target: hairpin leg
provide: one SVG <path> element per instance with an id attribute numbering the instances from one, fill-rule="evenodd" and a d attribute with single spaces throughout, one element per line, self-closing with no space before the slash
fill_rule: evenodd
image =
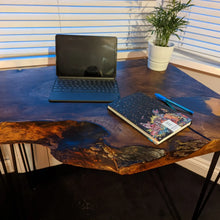
<path id="1" fill-rule="evenodd" d="M 0 160 L 2 164 L 3 170 L 6 176 L 8 174 L 6 166 L 4 160 L 1 148 L 0 146 Z"/>
<path id="2" fill-rule="evenodd" d="M 10 148 L 12 157 L 13 167 L 16 174 L 18 172 L 16 160 L 14 148 L 14 145 L 12 144 L 10 144 Z"/>
<path id="3" fill-rule="evenodd" d="M 20 154 L 21 156 L 24 167 L 27 177 L 29 183 L 31 188 L 34 189 L 36 184 L 32 183 L 34 182 L 33 179 L 34 179 L 30 164 L 29 159 L 27 155 L 26 148 L 25 149 L 25 144 L 23 143 L 19 143 L 18 145 Z M 31 157 L 32 161 L 33 169 L 35 172 L 36 168 L 34 154 L 33 148 L 33 144 L 30 144 L 31 153 Z M 29 175 L 31 176 L 28 176 Z"/>
<path id="4" fill-rule="evenodd" d="M 6 167 L 1 148 L 0 146 L 0 158 L 3 168 L 5 176 L 2 178 L 6 180 L 4 193 L 6 193 L 6 198 L 7 198 L 4 204 L 6 209 L 5 211 L 7 212 L 8 218 L 21 220 L 25 219 L 25 214 L 24 210 L 22 193 L 21 188 L 21 182 L 19 177 L 15 154 L 14 145 L 15 144 L 10 144 L 11 155 L 12 159 L 12 163 L 14 170 L 14 172 L 9 174 Z M 10 211 L 13 210 L 13 212 Z"/>
<path id="5" fill-rule="evenodd" d="M 208 200 L 211 195 L 211 194 L 215 187 L 220 177 L 220 175 L 219 173 L 214 183 L 212 183 L 212 186 L 205 198 L 205 195 L 207 191 L 209 182 L 210 182 L 211 178 L 217 163 L 220 155 L 220 152 L 215 152 L 212 159 L 207 175 L 202 189 L 195 209 L 194 212 L 192 219 L 194 220 L 198 219 L 198 218 L 201 214 Z"/>
<path id="6" fill-rule="evenodd" d="M 33 169 L 35 172 L 36 168 L 35 160 L 33 148 L 33 144 L 31 143 L 30 145 L 31 149 L 31 153 L 33 166 Z"/>

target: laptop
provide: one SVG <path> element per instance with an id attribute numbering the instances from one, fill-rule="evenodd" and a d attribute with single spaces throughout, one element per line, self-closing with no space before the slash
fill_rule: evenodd
<path id="1" fill-rule="evenodd" d="M 75 35 L 64 35 L 60 34 L 56 36 L 56 73 L 57 77 L 54 83 L 49 99 L 50 102 L 111 102 L 120 97 L 118 86 L 116 79 L 117 49 L 117 38 L 109 36 L 97 36 Z"/>

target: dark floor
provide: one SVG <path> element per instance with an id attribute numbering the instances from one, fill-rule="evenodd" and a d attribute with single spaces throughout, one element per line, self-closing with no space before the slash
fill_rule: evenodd
<path id="1" fill-rule="evenodd" d="M 204 179 L 197 175 L 175 164 L 169 166 L 129 176 L 122 176 L 109 172 L 79 168 L 66 165 L 62 165 L 37 171 L 28 181 L 24 174 L 15 175 L 15 174 L 8 176 L 13 181 L 10 190 L 3 184 L 0 178 L 0 207 L 1 211 L 0 215 L 0 219 L 54 220 L 70 220 L 85 220 L 134 220 L 164 220 L 177 219 L 190 220 L 198 198 Z M 220 219 L 220 186 L 218 185 L 214 191 L 199 219 L 204 220 L 216 220 Z M 33 189 L 30 189 L 30 183 Z M 14 184 L 16 180 L 16 187 Z"/>

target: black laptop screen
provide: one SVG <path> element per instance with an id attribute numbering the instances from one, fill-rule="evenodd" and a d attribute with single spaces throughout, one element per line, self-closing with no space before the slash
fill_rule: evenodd
<path id="1" fill-rule="evenodd" d="M 117 37 L 94 36 L 64 35 L 56 35 L 56 68 L 58 76 L 73 77 L 101 77 L 114 78 L 116 74 L 117 50 Z"/>

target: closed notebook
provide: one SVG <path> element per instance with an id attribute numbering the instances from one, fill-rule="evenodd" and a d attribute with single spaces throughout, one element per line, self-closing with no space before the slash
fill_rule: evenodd
<path id="1" fill-rule="evenodd" d="M 191 124 L 192 119 L 186 115 L 180 112 L 176 111 L 172 109 L 168 106 L 155 98 L 152 98 L 142 93 L 135 93 L 128 96 L 117 100 L 113 102 L 108 105 L 108 109 L 124 120 L 139 131 L 153 142 L 156 144 L 159 144 L 166 140 L 178 132 L 182 130 Z"/>

